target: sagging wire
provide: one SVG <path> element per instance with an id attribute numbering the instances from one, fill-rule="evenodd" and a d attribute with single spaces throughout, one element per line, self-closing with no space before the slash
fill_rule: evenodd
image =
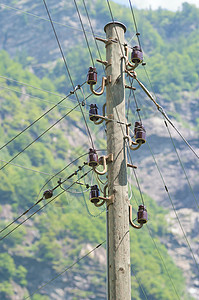
<path id="1" fill-rule="evenodd" d="M 66 68 L 66 70 L 72 85 L 74 90 L 74 84 L 70 73 L 69 68 L 67 64 L 67 62 L 62 49 L 58 36 L 53 23 L 49 10 L 47 4 L 45 0 L 43 0 L 44 5 L 47 13 L 53 30 L 58 46 L 60 50 L 61 55 L 64 62 L 64 64 Z M 88 135 L 90 139 L 91 144 L 93 149 L 95 148 L 91 133 L 84 115 L 83 112 L 78 96 L 76 92 L 76 91 L 74 92 L 81 110 L 83 118 L 85 123 L 86 129 L 88 133 Z"/>
<path id="2" fill-rule="evenodd" d="M 44 184 L 40 190 L 40 191 L 37 197 L 36 203 L 34 204 L 28 209 L 19 216 L 4 228 L 0 231 L 0 233 L 1 233 L 9 227 L 14 223 L 19 220 L 22 216 L 28 213 L 31 209 L 37 205 L 43 200 L 43 195 L 39 200 L 39 196 L 42 190 L 53 178 L 58 176 L 62 171 L 66 169 L 71 165 L 84 156 L 88 154 L 87 153 L 85 154 L 84 154 L 80 156 L 76 159 L 71 162 L 60 171 L 58 172 L 54 175 Z M 72 176 L 70 175 L 66 180 L 70 179 Z"/>
<path id="3" fill-rule="evenodd" d="M 49 113 L 51 111 L 55 108 L 71 95 L 71 93 L 72 93 L 74 92 L 70 92 L 68 95 L 63 98 L 57 103 L 54 105 L 48 110 L 38 118 L 29 125 L 14 137 L 2 146 L 0 147 L 0 151 L 1 150 L 8 145 L 13 141 L 27 130 L 36 123 Z M 76 90 L 80 88 L 81 86 L 85 84 L 85 81 L 82 85 L 76 86 L 74 90 Z M 73 107 L 71 111 L 75 109 Z M 76 108 L 78 105 L 75 107 Z"/>
<path id="4" fill-rule="evenodd" d="M 20 9 L 9 6 L 4 4 L 0 4 L 2 7 L 10 9 L 24 14 L 27 15 L 31 16 L 44 21 L 50 22 L 50 20 L 43 17 L 41 17 L 32 13 L 25 11 L 24 11 Z M 53 21 L 51 21 L 55 24 L 65 27 L 78 31 L 83 32 L 83 30 L 75 27 L 73 26 L 67 25 L 59 22 Z M 85 31 L 89 34 L 93 34 L 90 31 L 86 30 Z"/>
<path id="5" fill-rule="evenodd" d="M 156 166 L 162 181 L 165 189 L 167 193 L 169 199 L 173 210 L 182 232 L 187 245 L 191 254 L 194 263 L 199 273 L 199 267 L 196 259 L 190 244 L 185 232 L 178 215 L 176 210 L 172 199 L 170 193 L 163 176 L 161 171 L 158 165 L 153 152 L 148 142 L 147 143 L 148 147 L 153 158 L 154 162 Z"/>
<path id="6" fill-rule="evenodd" d="M 139 34 L 138 29 L 135 17 L 134 11 L 132 5 L 131 0 L 129 0 L 130 7 L 133 19 L 136 32 L 136 34 L 135 34 L 137 37 L 140 49 L 142 49 L 140 39 L 139 37 L 140 33 Z"/>
<path id="7" fill-rule="evenodd" d="M 87 47 L 88 48 L 92 63 L 93 67 L 95 67 L 95 65 L 91 50 L 89 44 L 86 33 L 84 27 L 81 17 L 78 7 L 77 2 L 76 4 L 76 0 L 74 0 L 75 5 L 76 9 L 81 25 L 84 35 L 86 41 Z"/>
<path id="8" fill-rule="evenodd" d="M 29 295 L 28 297 L 24 298 L 24 300 L 28 299 L 43 288 L 55 280 L 70 269 L 75 265 L 79 263 L 79 262 L 85 258 L 97 249 L 103 245 L 106 241 L 105 239 L 103 242 L 99 244 L 85 255 L 75 261 L 73 264 L 66 268 L 61 272 L 50 280 L 48 281 L 39 288 Z"/>
<path id="9" fill-rule="evenodd" d="M 166 121 L 164 119 L 165 124 L 169 134 L 171 141 L 177 156 L 180 163 L 182 169 L 184 173 L 185 177 L 187 181 L 191 192 L 194 198 L 197 208 L 199 208 L 199 205 L 195 195 L 192 187 L 187 174 L 185 170 L 184 166 L 181 159 L 180 160 L 180 156 L 175 145 L 174 141 L 172 137 L 171 132 Z"/>
<path id="10" fill-rule="evenodd" d="M 170 281 L 176 295 L 178 300 L 180 300 L 180 298 L 178 294 L 177 290 L 173 281 L 166 265 L 163 258 L 157 245 L 152 235 L 151 229 L 150 228 L 147 222 L 146 226 L 150 237 L 153 242 L 153 243 L 158 254 L 159 258 L 162 263 Z M 132 193 L 137 205 L 138 205 L 138 202 L 136 197 L 133 191 L 132 189 Z"/>
<path id="11" fill-rule="evenodd" d="M 69 187 L 57 195 L 42 206 L 28 217 L 20 223 L 10 231 L 2 237 L 1 236 L 0 241 L 4 239 L 14 231 L 28 220 L 33 216 L 40 211 L 49 204 L 53 201 L 58 197 L 62 195 L 65 192 L 69 190 L 72 186 L 78 182 L 78 180 L 74 182 L 73 182 Z M 80 179 L 88 174 L 92 171 L 92 169 L 90 170 L 79 178 Z M 59 187 L 61 185 L 59 184 L 53 188 L 52 191 L 53 191 Z M 43 200 L 43 196 L 42 198 L 38 200 L 36 204 L 34 206 L 36 205 Z M 68 178 L 63 181 L 64 183 Z M 48 192 L 52 192 L 50 191 L 45 191 Z M 52 197 L 51 195 L 50 197 Z M 47 197 L 46 199 L 48 199 Z M 7 227 L 8 229 L 8 226 Z"/>
<path id="12" fill-rule="evenodd" d="M 57 121 L 53 124 L 41 134 L 35 139 L 19 152 L 13 157 L 5 164 L 0 168 L 1 171 L 3 169 L 22 153 L 26 150 L 40 138 L 50 130 L 61 121 L 74 110 L 79 106 L 79 102 L 78 104 L 63 116 Z"/>

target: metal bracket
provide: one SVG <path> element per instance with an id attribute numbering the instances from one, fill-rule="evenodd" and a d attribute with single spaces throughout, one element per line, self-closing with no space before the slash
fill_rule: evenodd
<path id="1" fill-rule="evenodd" d="M 111 153 L 105 156 L 104 157 L 106 160 L 106 164 L 113 162 L 113 154 Z M 99 164 L 102 165 L 103 165 L 103 157 L 101 157 L 99 159 Z"/>
<path id="2" fill-rule="evenodd" d="M 137 166 L 127 163 L 127 167 L 128 167 L 132 168 L 137 169 Z"/>
<path id="3" fill-rule="evenodd" d="M 109 196 L 108 200 L 106 201 L 107 207 L 108 209 L 109 205 L 110 205 L 114 203 L 114 195 L 110 195 L 112 196 Z"/>
<path id="4" fill-rule="evenodd" d="M 119 42 L 115 39 L 110 39 L 112 38 L 106 39 L 104 39 L 99 37 L 95 37 L 96 40 L 103 42 L 107 45 L 111 43 L 117 43 Z"/>
<path id="5" fill-rule="evenodd" d="M 136 89 L 135 87 L 130 87 L 132 86 L 125 85 L 125 89 L 126 88 L 133 90 L 137 90 Z"/>
<path id="6" fill-rule="evenodd" d="M 106 86 L 108 84 L 111 83 L 111 75 L 110 75 L 106 78 L 105 83 Z M 110 64 L 109 63 L 109 65 L 110 65 Z M 108 65 L 107 66 L 108 68 Z"/>
<path id="7" fill-rule="evenodd" d="M 108 61 L 104 61 L 97 59 L 96 60 L 96 61 L 106 66 L 108 65 Z"/>

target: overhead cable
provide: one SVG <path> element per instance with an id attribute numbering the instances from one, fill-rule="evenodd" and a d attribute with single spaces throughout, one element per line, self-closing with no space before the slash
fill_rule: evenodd
<path id="1" fill-rule="evenodd" d="M 78 180 L 74 182 L 69 186 L 69 187 L 57 195 L 53 198 L 51 199 L 42 206 L 37 210 L 29 216 L 15 227 L 10 231 L 2 237 L 1 236 L 0 241 L 4 239 L 9 235 L 23 224 L 33 216 L 43 209 L 45 207 L 56 199 L 60 196 L 65 192 L 71 188 L 72 186 L 78 182 Z M 79 178 L 80 179 L 87 175 L 88 174 L 93 170 L 91 169 Z M 56 188 L 55 186 L 54 190 Z M 38 202 L 37 203 L 38 205 Z"/>
<path id="2" fill-rule="evenodd" d="M 97 249 L 101 247 L 106 241 L 105 239 L 103 242 L 99 244 L 94 248 L 91 250 L 86 254 L 80 258 L 76 260 L 73 264 L 66 268 L 61 272 L 54 277 L 50 280 L 48 281 L 39 288 L 29 295 L 28 297 L 24 298 L 24 300 L 29 298 L 49 284 L 55 280 L 70 269 L 75 265 L 79 263 L 82 260 L 88 256 Z"/>
<path id="3" fill-rule="evenodd" d="M 40 120 L 56 107 L 71 95 L 71 91 L 69 94 L 62 99 L 48 110 L 38 118 L 29 125 L 14 137 L 2 146 L 0 147 L 0 151 L 1 150 L 9 144 L 18 137 L 22 134 L 32 126 Z M 79 85 L 75 87 L 75 91 L 76 90 L 80 88 L 80 85 Z M 75 109 L 73 108 L 72 108 L 69 113 Z M 85 84 L 84 82 L 81 86 Z M 80 105 L 78 103 L 78 105 L 76 107 Z"/>
<path id="4" fill-rule="evenodd" d="M 53 30 L 58 46 L 60 50 L 61 55 L 64 62 L 65 67 L 70 80 L 73 87 L 73 89 L 75 89 L 73 81 L 70 73 L 69 68 L 67 64 L 67 62 L 62 49 L 59 39 L 57 34 L 53 23 L 51 17 L 48 7 L 45 0 L 43 0 L 44 5 L 47 13 Z M 86 127 L 91 143 L 93 149 L 95 148 L 94 145 L 94 144 L 89 127 L 88 126 L 86 119 L 83 113 L 82 107 L 81 107 L 79 99 L 77 94 L 75 90 L 75 95 L 80 106 L 80 107 L 82 114 Z"/>
<path id="5" fill-rule="evenodd" d="M 173 139 L 169 128 L 168 125 L 164 119 L 165 124 L 169 134 L 171 141 L 177 156 L 180 163 L 182 169 L 184 173 L 185 177 L 187 181 L 191 192 L 194 198 L 197 208 L 199 208 L 199 205 L 195 195 L 192 187 L 187 174 L 183 165 L 182 161 L 180 157 L 180 155 L 179 155 L 177 150 Z"/>
<path id="6" fill-rule="evenodd" d="M 30 16 L 40 19 L 45 21 L 50 22 L 50 20 L 40 16 L 34 14 L 26 11 L 24 11 L 20 9 L 16 8 L 0 3 L 1 6 L 5 8 L 11 9 L 12 10 L 17 11 Z M 55 24 L 68 28 L 78 31 L 82 32 L 82 30 L 73 26 L 64 24 L 59 22 L 53 21 L 51 21 Z M 88 34 L 92 34 L 91 32 L 86 30 L 86 31 Z"/>
<path id="7" fill-rule="evenodd" d="M 190 252 L 195 265 L 199 273 L 199 267 L 196 259 L 191 246 L 188 239 L 183 227 L 180 220 L 176 210 L 172 199 L 170 193 L 163 176 L 161 171 L 158 165 L 154 155 L 150 146 L 148 142 L 147 143 L 147 144 L 153 158 L 153 159 L 158 171 L 164 186 L 165 190 L 166 191 L 171 204 L 176 217 L 176 219 L 178 222 L 182 232 L 185 240 Z"/>
<path id="8" fill-rule="evenodd" d="M 41 134 L 35 139 L 19 152 L 13 157 L 5 164 L 1 167 L 0 168 L 1 171 L 3 169 L 22 153 L 38 140 L 40 138 L 50 130 L 61 121 L 74 110 L 80 105 L 78 103 L 77 105 L 63 116 L 57 121 L 53 124 Z"/>
<path id="9" fill-rule="evenodd" d="M 86 33 L 84 27 L 81 17 L 78 7 L 76 0 L 74 0 L 75 5 L 76 9 L 81 25 L 83 31 L 87 46 L 91 59 L 93 67 L 95 67 L 95 65 L 91 50 L 89 44 Z"/>

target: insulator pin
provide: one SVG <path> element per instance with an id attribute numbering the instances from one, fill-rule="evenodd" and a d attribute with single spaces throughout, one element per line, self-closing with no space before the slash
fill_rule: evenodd
<path id="1" fill-rule="evenodd" d="M 88 165 L 92 167 L 95 167 L 99 165 L 97 152 L 96 151 L 95 149 L 90 148 L 89 150 Z"/>
<path id="2" fill-rule="evenodd" d="M 138 64 L 142 63 L 143 59 L 143 53 L 139 46 L 134 46 L 132 52 L 131 57 L 131 61 L 136 64 Z"/>
<path id="3" fill-rule="evenodd" d="M 87 78 L 87 83 L 90 85 L 95 85 L 97 82 L 97 72 L 95 67 L 89 67 Z"/>
<path id="4" fill-rule="evenodd" d="M 93 185 L 95 186 L 91 186 L 90 197 L 90 201 L 95 204 L 99 202 L 100 201 L 98 197 L 100 196 L 100 192 L 97 185 Z"/>
<path id="5" fill-rule="evenodd" d="M 146 131 L 144 127 L 141 122 L 135 122 L 134 133 L 136 143 L 139 143 L 144 144 L 146 141 Z"/>
<path id="6" fill-rule="evenodd" d="M 98 120 L 100 118 L 95 115 L 98 115 L 98 108 L 96 104 L 90 104 L 89 117 L 90 120 L 94 122 Z"/>
<path id="7" fill-rule="evenodd" d="M 143 224 L 147 223 L 148 220 L 147 211 L 144 205 L 140 205 L 138 209 L 137 216 L 137 221 L 139 224 Z"/>
<path id="8" fill-rule="evenodd" d="M 53 191 L 51 190 L 46 190 L 45 192 L 44 190 L 43 197 L 44 199 L 48 199 L 52 197 L 53 195 Z"/>

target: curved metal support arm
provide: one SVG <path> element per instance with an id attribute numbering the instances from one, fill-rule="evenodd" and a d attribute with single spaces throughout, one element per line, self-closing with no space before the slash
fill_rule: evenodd
<path id="1" fill-rule="evenodd" d="M 132 150 L 136 150 L 140 148 L 142 144 L 143 143 L 138 143 L 138 144 L 134 142 L 133 141 L 131 145 L 129 145 L 129 148 Z M 131 146 L 133 145 L 138 145 L 135 147 Z"/>
<path id="2" fill-rule="evenodd" d="M 137 225 L 133 222 L 132 215 L 132 205 L 129 205 L 129 221 L 131 226 L 136 229 L 139 229 L 143 227 L 143 224 Z"/>
<path id="3" fill-rule="evenodd" d="M 99 92 L 95 91 L 93 88 L 94 85 L 92 84 L 90 84 L 90 88 L 91 92 L 97 96 L 99 96 L 103 94 L 106 82 L 106 77 L 102 77 L 102 84 L 101 91 Z"/>
<path id="4" fill-rule="evenodd" d="M 132 150 L 136 150 L 140 148 L 142 144 L 141 143 L 137 143 L 133 141 L 132 140 L 130 136 L 128 134 L 126 137 L 128 140 L 129 144 L 129 148 Z M 131 146 L 133 145 L 137 147 L 135 147 Z"/>
<path id="5" fill-rule="evenodd" d="M 128 61 L 126 68 L 128 72 L 129 71 L 134 70 L 137 66 L 138 68 L 138 63 L 132 64 Z"/>
<path id="6" fill-rule="evenodd" d="M 101 202 L 98 204 L 99 203 L 94 203 L 95 206 L 98 207 L 102 206 L 106 201 L 107 200 L 106 197 L 104 201 L 104 197 L 99 196 L 98 199 L 103 201 Z"/>
<path id="7" fill-rule="evenodd" d="M 104 167 L 103 171 L 98 171 L 94 166 L 93 169 L 98 175 L 104 175 L 107 171 L 106 157 L 104 156 L 102 157 L 103 161 L 103 167 Z"/>

